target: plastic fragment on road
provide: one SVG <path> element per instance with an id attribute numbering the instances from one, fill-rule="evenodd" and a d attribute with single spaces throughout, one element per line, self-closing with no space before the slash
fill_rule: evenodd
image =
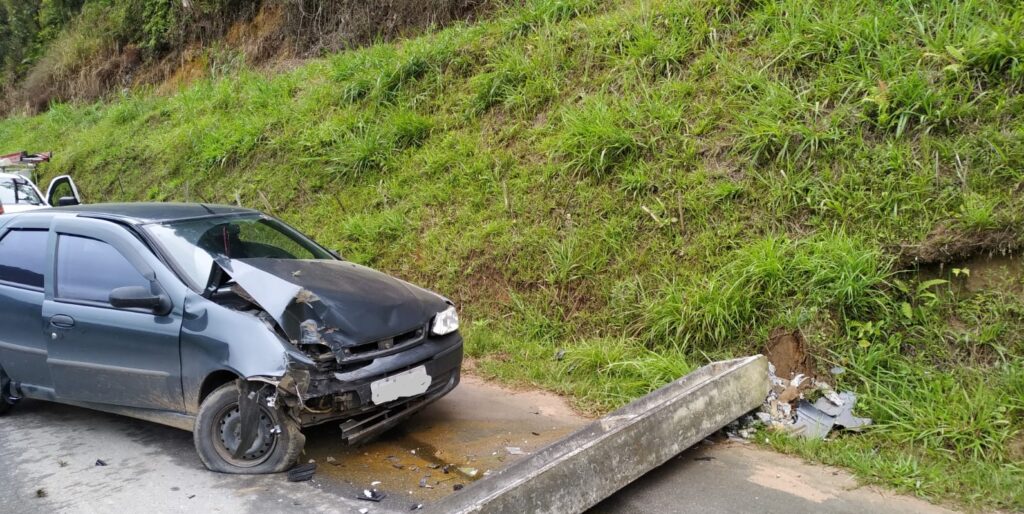
<path id="1" fill-rule="evenodd" d="M 288 472 L 287 479 L 290 482 L 299 482 L 311 480 L 318 466 L 314 463 L 308 463 L 293 468 Z"/>
<path id="2" fill-rule="evenodd" d="M 836 417 L 835 424 L 841 426 L 848 430 L 855 431 L 859 431 L 872 424 L 872 420 L 868 418 L 857 417 L 852 414 L 853 407 L 855 406 L 857 398 L 855 394 L 851 392 L 844 392 L 840 394 L 844 401 L 844 408 L 840 414 Z"/>
<path id="3" fill-rule="evenodd" d="M 375 502 L 379 502 L 386 497 L 386 494 L 376 489 L 364 489 L 357 499 Z"/>
<path id="4" fill-rule="evenodd" d="M 794 423 L 785 428 L 786 430 L 800 435 L 806 438 L 822 439 L 828 435 L 835 423 L 835 418 L 818 409 L 805 400 L 801 400 L 797 407 L 796 417 Z"/>
<path id="5" fill-rule="evenodd" d="M 830 401 L 823 396 L 814 402 L 813 406 L 817 409 L 829 416 L 833 417 L 840 416 L 838 415 L 844 411 L 842 405 L 837 405 Z"/>

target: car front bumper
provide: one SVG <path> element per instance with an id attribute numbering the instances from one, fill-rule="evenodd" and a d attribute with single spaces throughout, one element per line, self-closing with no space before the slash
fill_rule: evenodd
<path id="1" fill-rule="evenodd" d="M 316 376 L 312 376 L 305 396 L 309 398 L 328 399 L 331 409 L 311 407 L 301 410 L 298 415 L 301 426 L 305 427 L 342 420 L 342 437 L 347 443 L 356 444 L 366 441 L 394 426 L 429 404 L 447 394 L 458 385 L 463 354 L 463 341 L 461 335 L 457 332 L 443 337 L 432 337 L 414 348 L 378 359 L 366 367 L 347 373 L 337 372 Z M 432 379 L 424 392 L 416 396 L 401 398 L 382 404 L 375 404 L 372 399 L 372 383 L 421 366 Z"/>

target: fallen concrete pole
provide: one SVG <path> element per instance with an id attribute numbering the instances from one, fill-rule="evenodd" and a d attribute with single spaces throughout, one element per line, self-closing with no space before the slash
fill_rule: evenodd
<path id="1" fill-rule="evenodd" d="M 450 514 L 461 513 L 581 513 L 739 417 L 761 405 L 768 393 L 769 385 L 766 357 L 758 355 L 709 364 L 645 396 L 491 476 L 429 507 L 430 512 Z"/>

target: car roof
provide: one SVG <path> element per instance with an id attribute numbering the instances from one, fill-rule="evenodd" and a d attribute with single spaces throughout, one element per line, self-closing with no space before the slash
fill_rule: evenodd
<path id="1" fill-rule="evenodd" d="M 139 224 L 158 223 L 217 216 L 247 214 L 262 214 L 258 211 L 234 206 L 194 203 L 152 202 L 142 202 L 138 203 L 112 203 L 86 204 L 48 209 L 46 212 L 57 214 L 64 213 L 74 213 L 84 217 L 92 217 L 106 219 L 111 219 L 130 224 Z"/>

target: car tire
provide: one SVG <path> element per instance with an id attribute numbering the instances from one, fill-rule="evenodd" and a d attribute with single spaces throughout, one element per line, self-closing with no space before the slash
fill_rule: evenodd
<path id="1" fill-rule="evenodd" d="M 0 415 L 4 414 L 12 408 L 14 405 L 7 400 L 10 394 L 9 387 L 11 386 L 11 382 L 9 378 L 0 366 Z"/>
<path id="2" fill-rule="evenodd" d="M 237 441 L 239 430 L 239 419 L 238 402 L 240 389 L 236 381 L 217 388 L 202 402 L 196 419 L 193 433 L 195 447 L 203 464 L 211 471 L 234 474 L 263 474 L 283 472 L 292 467 L 298 458 L 305 444 L 305 438 L 297 424 L 278 408 L 269 408 L 261 402 L 258 435 L 252 446 L 240 459 L 231 455 L 237 446 L 230 443 Z"/>

